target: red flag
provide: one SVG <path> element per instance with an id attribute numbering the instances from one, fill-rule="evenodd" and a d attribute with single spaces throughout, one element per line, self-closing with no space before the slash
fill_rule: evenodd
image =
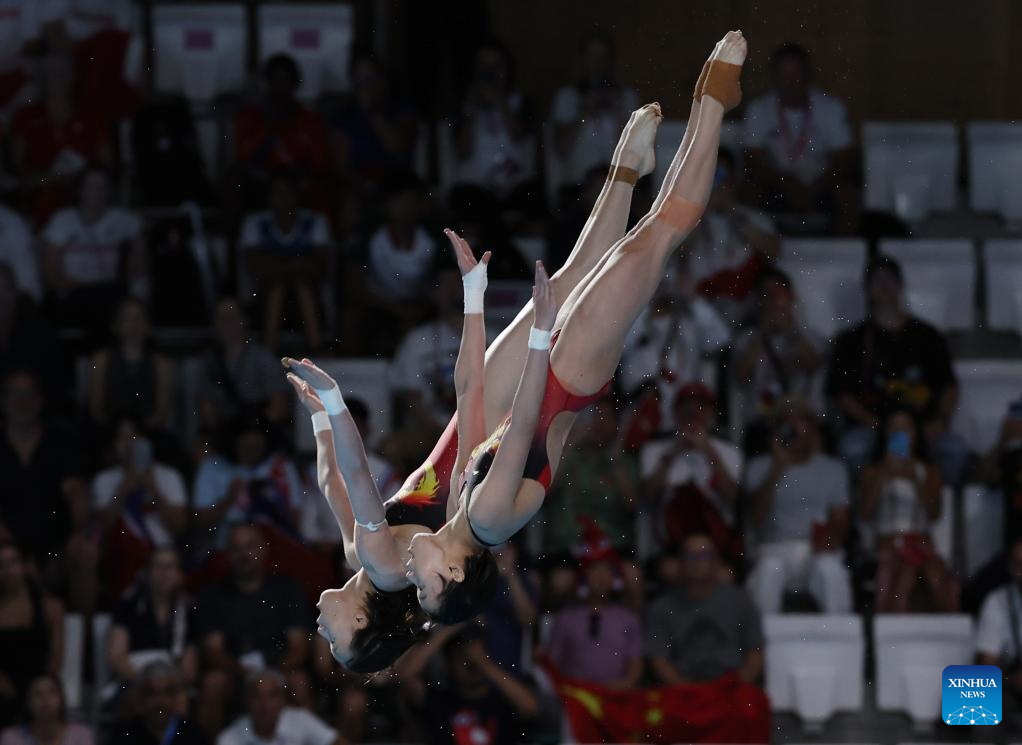
<path id="1" fill-rule="evenodd" d="M 769 743 L 771 723 L 769 701 L 761 688 L 739 681 L 733 673 L 711 682 L 624 691 L 611 690 L 599 685 L 562 676 L 547 662 L 545 666 L 561 701 L 577 742 L 590 743 L 640 742 L 647 743 Z"/>

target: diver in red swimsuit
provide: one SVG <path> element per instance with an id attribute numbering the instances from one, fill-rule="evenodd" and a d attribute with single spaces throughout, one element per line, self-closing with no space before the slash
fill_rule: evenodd
<path id="1" fill-rule="evenodd" d="M 488 548 L 504 542 L 529 522 L 541 507 L 569 431 L 580 407 L 602 394 L 618 364 L 627 333 L 661 281 L 666 260 L 697 225 L 706 206 L 714 176 L 723 114 L 741 101 L 740 74 L 748 48 L 741 32 L 729 32 L 715 47 L 697 84 L 688 130 L 650 212 L 614 246 L 560 307 L 541 263 L 537 264 L 534 292 L 534 321 L 528 344 L 528 351 L 509 415 L 487 438 L 478 430 L 459 426 L 460 446 L 479 441 L 462 484 L 457 511 L 440 531 L 415 533 L 410 542 L 407 576 L 417 586 L 419 603 L 432 620 L 449 624 L 464 621 L 482 611 L 496 587 L 498 569 Z M 481 388 L 471 396 L 459 396 L 458 415 L 464 419 L 477 419 L 476 412 L 486 406 Z"/>

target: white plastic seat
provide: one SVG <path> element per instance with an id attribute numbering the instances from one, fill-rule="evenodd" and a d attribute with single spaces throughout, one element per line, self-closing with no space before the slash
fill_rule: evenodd
<path id="1" fill-rule="evenodd" d="M 85 625 L 83 617 L 79 614 L 65 614 L 63 621 L 64 634 L 63 641 L 63 657 L 61 667 L 60 676 L 64 691 L 64 699 L 69 710 L 76 710 L 81 706 L 83 698 L 83 665 L 85 634 Z"/>
<path id="2" fill-rule="evenodd" d="M 968 148 L 969 193 L 970 205 L 974 210 L 995 212 L 1010 220 L 1022 220 L 1022 191 L 1018 187 L 1018 175 L 1022 170 L 1022 124 L 999 122 L 971 122 L 966 127 L 966 137 Z"/>
<path id="3" fill-rule="evenodd" d="M 783 614 L 765 616 L 764 622 L 767 691 L 774 710 L 795 711 L 808 727 L 817 727 L 836 712 L 860 710 L 863 702 L 864 635 L 861 616 L 852 615 Z"/>
<path id="4" fill-rule="evenodd" d="M 792 278 L 802 317 L 808 326 L 824 337 L 829 338 L 861 320 L 864 314 L 863 273 L 866 265 L 867 245 L 862 239 L 785 239 L 782 244 L 778 266 Z"/>
<path id="5" fill-rule="evenodd" d="M 109 682 L 111 675 L 107 659 L 108 637 L 112 624 L 112 615 L 108 613 L 100 613 L 93 616 L 92 621 L 93 680 L 94 690 L 100 691 Z"/>
<path id="6" fill-rule="evenodd" d="M 1011 403 L 1022 398 L 1022 360 L 1014 359 L 999 360 L 958 360 L 953 363 L 959 386 L 959 402 L 952 421 L 952 429 L 967 441 L 974 453 L 986 454 L 997 441 L 1001 424 L 1007 413 Z"/>
<path id="7" fill-rule="evenodd" d="M 156 75 L 154 81 L 159 92 L 182 92 L 190 100 L 207 102 L 219 94 L 240 90 L 244 84 L 248 37 L 244 6 L 240 4 L 178 4 L 172 5 L 156 5 L 152 11 Z"/>
<path id="8" fill-rule="evenodd" d="M 917 728 L 927 727 L 939 718 L 941 709 L 942 670 L 948 665 L 965 665 L 971 663 L 973 655 L 972 617 L 962 614 L 930 615 L 915 614 L 901 615 L 881 615 L 874 617 L 874 639 L 877 686 L 877 705 L 880 710 L 907 712 Z"/>
<path id="9" fill-rule="evenodd" d="M 897 260 L 902 267 L 908 304 L 913 313 L 941 330 L 971 330 L 975 327 L 976 260 L 973 242 L 967 239 L 904 240 L 904 238 L 880 241 L 879 251 Z"/>
<path id="10" fill-rule="evenodd" d="M 1022 240 L 1012 239 L 993 239 L 985 242 L 983 246 L 982 255 L 986 304 L 986 324 L 988 328 L 999 330 L 1008 330 L 1022 333 Z"/>
<path id="11" fill-rule="evenodd" d="M 302 82 L 299 95 L 306 99 L 314 99 L 321 93 L 347 90 L 350 86 L 348 70 L 354 34 L 354 22 L 351 4 L 294 4 L 272 3 L 258 6 L 258 28 L 261 63 L 276 53 L 284 53 L 294 58 L 301 70 Z"/>
<path id="12" fill-rule="evenodd" d="M 383 434 L 389 427 L 391 420 L 391 396 L 388 384 L 388 361 L 374 358 L 352 359 L 331 358 L 317 361 L 320 367 L 337 381 L 344 396 L 362 400 L 369 410 L 372 429 L 378 435 Z M 295 444 L 299 451 L 310 452 L 315 451 L 315 438 L 308 417 L 303 415 L 295 415 Z"/>
<path id="13" fill-rule="evenodd" d="M 959 147 L 956 125 L 952 122 L 866 122 L 862 129 L 865 175 L 864 201 L 867 208 L 894 213 L 908 221 L 921 219 L 931 212 L 953 210 L 957 202 Z"/>

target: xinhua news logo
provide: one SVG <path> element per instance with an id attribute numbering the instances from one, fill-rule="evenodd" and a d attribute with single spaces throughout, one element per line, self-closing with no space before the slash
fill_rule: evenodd
<path id="1" fill-rule="evenodd" d="M 950 665 L 943 670 L 942 703 L 942 718 L 945 723 L 951 725 L 998 725 L 1002 718 L 1002 674 L 999 667 L 990 665 Z"/>

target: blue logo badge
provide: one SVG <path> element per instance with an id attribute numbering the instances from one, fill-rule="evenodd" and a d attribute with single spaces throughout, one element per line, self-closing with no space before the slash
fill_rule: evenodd
<path id="1" fill-rule="evenodd" d="M 948 725 L 998 725 L 1002 718 L 1002 673 L 999 667 L 990 665 L 950 665 L 945 668 L 942 675 L 942 719 Z"/>

